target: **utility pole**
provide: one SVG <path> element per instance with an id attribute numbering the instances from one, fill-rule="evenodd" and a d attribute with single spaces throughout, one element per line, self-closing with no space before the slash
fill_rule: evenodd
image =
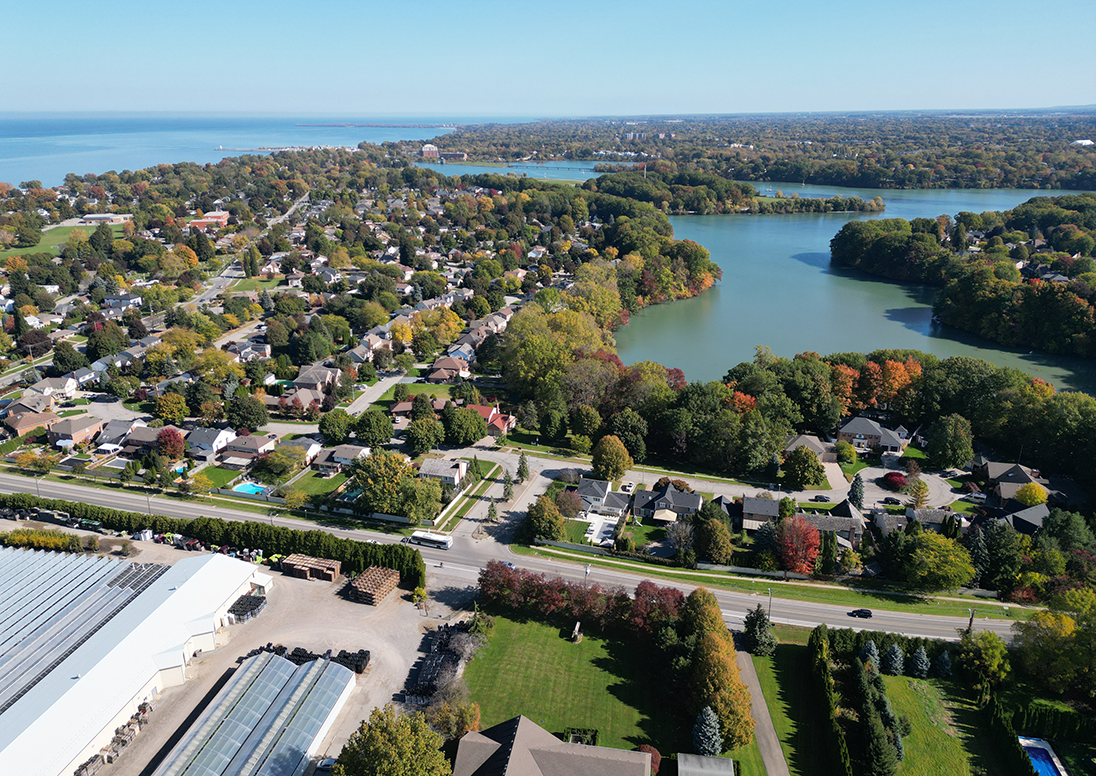
<path id="1" fill-rule="evenodd" d="M 970 619 L 969 619 L 967 632 L 969 633 L 972 632 L 973 626 L 973 621 L 976 613 L 976 609 L 970 608 L 968 610 L 970 613 Z"/>
<path id="2" fill-rule="evenodd" d="M 768 616 L 771 621 L 771 611 L 772 595 L 772 591 L 771 586 L 768 590 L 769 597 L 768 612 Z"/>
<path id="3" fill-rule="evenodd" d="M 588 577 L 591 570 L 591 564 L 586 564 L 584 571 L 584 586 L 588 586 Z"/>

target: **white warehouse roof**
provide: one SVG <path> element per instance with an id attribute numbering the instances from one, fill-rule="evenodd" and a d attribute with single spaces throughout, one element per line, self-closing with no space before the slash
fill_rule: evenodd
<path id="1" fill-rule="evenodd" d="M 0 552 L 0 630 L 0 673 L 4 672 L 6 660 L 23 666 L 18 694 L 0 686 L 0 773 L 68 774 L 109 741 L 115 727 L 131 715 L 140 702 L 150 699 L 165 687 L 182 683 L 183 668 L 196 650 L 214 648 L 214 634 L 230 604 L 254 584 L 266 586 L 271 579 L 253 565 L 218 554 L 184 558 L 171 568 L 106 561 L 105 572 L 86 556 L 18 551 Z M 23 624 L 25 637 L 3 640 L 9 620 Z M 58 655 L 49 634 L 62 633 L 65 650 Z M 26 657 L 36 651 L 42 658 L 35 673 Z M 89 574 L 100 574 L 93 583 L 78 581 Z M 129 586 L 131 593 L 119 594 L 116 588 Z M 15 594 L 4 594 L 5 579 Z M 47 624 L 34 630 L 27 623 Z"/>

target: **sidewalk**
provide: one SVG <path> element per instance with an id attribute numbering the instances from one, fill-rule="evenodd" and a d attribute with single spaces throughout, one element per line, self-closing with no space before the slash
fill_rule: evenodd
<path id="1" fill-rule="evenodd" d="M 737 650 L 736 661 L 743 681 L 751 694 L 751 709 L 756 724 L 755 733 L 760 752 L 767 776 L 791 776 L 776 733 L 750 654 L 742 650 Z"/>

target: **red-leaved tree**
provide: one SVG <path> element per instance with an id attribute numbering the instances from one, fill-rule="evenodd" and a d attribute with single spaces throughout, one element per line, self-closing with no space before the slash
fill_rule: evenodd
<path id="1" fill-rule="evenodd" d="M 161 430 L 157 435 L 156 443 L 158 452 L 162 455 L 172 460 L 177 460 L 183 457 L 185 446 L 184 438 L 178 430 L 168 427 Z"/>
<path id="2" fill-rule="evenodd" d="M 780 555 L 785 569 L 796 573 L 811 574 L 814 568 L 814 563 L 819 551 L 820 534 L 817 528 L 798 514 L 784 519 L 780 529 Z"/>
<path id="3" fill-rule="evenodd" d="M 661 756 L 657 749 L 648 744 L 643 744 L 638 747 L 638 751 L 651 753 L 651 772 L 652 776 L 656 776 L 659 772 L 661 760 Z"/>
<path id="4" fill-rule="evenodd" d="M 899 491 L 908 486 L 909 482 L 908 478 L 903 474 L 899 472 L 888 472 L 882 479 L 884 486 L 894 491 Z"/>

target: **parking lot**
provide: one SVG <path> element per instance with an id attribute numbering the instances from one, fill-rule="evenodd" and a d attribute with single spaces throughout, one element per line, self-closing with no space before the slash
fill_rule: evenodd
<path id="1" fill-rule="evenodd" d="M 368 649 L 372 657 L 348 702 L 317 753 L 317 759 L 336 756 L 347 739 L 374 707 L 390 702 L 402 691 L 425 631 L 436 627 L 451 611 L 439 602 L 431 605 L 428 616 L 412 604 L 408 593 L 399 589 L 378 607 L 356 603 L 340 596 L 346 578 L 333 583 L 296 579 L 272 570 L 274 584 L 268 595 L 269 604 L 261 615 L 246 623 L 233 625 L 218 632 L 218 649 L 198 656 L 187 669 L 187 683 L 163 692 L 147 725 L 115 764 L 104 769 L 111 776 L 138 776 L 151 773 L 172 744 L 175 734 L 190 724 L 195 707 L 211 699 L 228 672 L 236 667 L 236 658 L 268 643 L 302 647 L 313 652 Z M 172 564 L 193 554 L 167 545 L 133 541 L 134 561 Z M 115 547 L 122 540 L 101 538 L 104 546 Z M 15 526 L 1 520 L 0 530 Z M 72 531 L 82 536 L 92 535 L 85 531 Z"/>

